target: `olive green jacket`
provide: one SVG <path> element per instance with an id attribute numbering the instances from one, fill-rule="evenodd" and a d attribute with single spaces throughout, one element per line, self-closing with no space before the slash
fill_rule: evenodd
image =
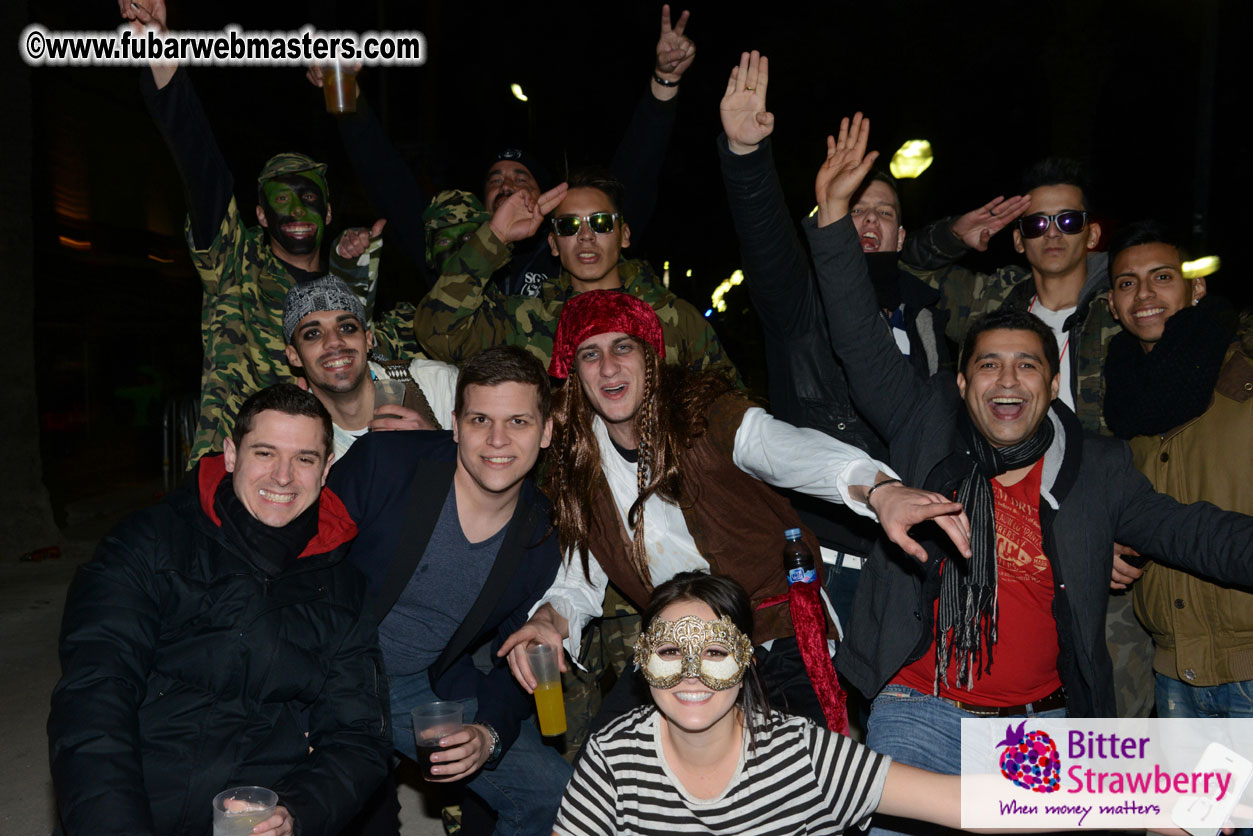
<path id="1" fill-rule="evenodd" d="M 1233 346 L 1228 352 L 1209 408 L 1201 415 L 1160 435 L 1134 437 L 1130 442 L 1136 467 L 1147 476 L 1155 489 L 1185 503 L 1204 500 L 1227 510 L 1253 515 L 1253 478 L 1249 477 L 1253 459 L 1253 360 L 1247 350 Z M 1199 687 L 1253 680 L 1253 592 L 1210 582 L 1188 573 L 1150 560 L 1143 577 L 1132 586 L 1135 612 L 1153 637 L 1155 647 L 1154 668 L 1158 673 Z"/>

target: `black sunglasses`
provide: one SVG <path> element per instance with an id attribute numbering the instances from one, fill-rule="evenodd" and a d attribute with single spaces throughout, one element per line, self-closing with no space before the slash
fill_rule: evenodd
<path id="1" fill-rule="evenodd" d="M 1017 221 L 1021 235 L 1025 238 L 1036 238 L 1045 234 L 1049 227 L 1050 223 L 1054 223 L 1059 231 L 1067 235 L 1072 235 L 1080 233 L 1086 225 L 1088 212 L 1079 210 L 1068 210 L 1051 215 L 1037 214 L 1020 217 Z"/>
<path id="2" fill-rule="evenodd" d="M 606 234 L 614 231 L 616 221 L 621 216 L 617 212 L 597 212 L 586 216 L 581 216 L 570 214 L 557 216 L 551 219 L 554 234 L 559 237 L 576 236 L 585 222 L 592 231 L 598 234 Z"/>

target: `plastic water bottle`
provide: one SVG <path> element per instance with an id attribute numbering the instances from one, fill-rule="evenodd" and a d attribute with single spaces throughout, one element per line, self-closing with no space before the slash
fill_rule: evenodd
<path id="1" fill-rule="evenodd" d="M 784 534 L 786 541 L 784 552 L 784 564 L 788 579 L 789 585 L 796 583 L 816 583 L 818 579 L 813 555 L 802 538 L 802 532 L 800 528 L 791 528 L 785 530 Z"/>

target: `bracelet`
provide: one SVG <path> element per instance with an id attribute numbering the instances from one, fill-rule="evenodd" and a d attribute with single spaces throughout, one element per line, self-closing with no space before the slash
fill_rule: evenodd
<path id="1" fill-rule="evenodd" d="M 896 484 L 903 484 L 900 479 L 892 478 L 880 481 L 871 487 L 867 493 L 865 500 L 867 507 L 872 511 L 874 510 L 870 503 L 871 497 L 876 490 L 883 486 L 895 483 Z"/>
<path id="2" fill-rule="evenodd" d="M 480 722 L 479 725 L 487 730 L 491 739 L 491 745 L 489 754 L 485 762 L 487 764 L 493 764 L 501 757 L 502 751 L 502 744 L 500 736 L 493 726 L 487 723 Z"/>
<path id="3" fill-rule="evenodd" d="M 655 82 L 664 87 L 671 88 L 678 87 L 680 82 L 678 81 L 670 81 L 662 78 L 654 71 L 653 79 Z"/>

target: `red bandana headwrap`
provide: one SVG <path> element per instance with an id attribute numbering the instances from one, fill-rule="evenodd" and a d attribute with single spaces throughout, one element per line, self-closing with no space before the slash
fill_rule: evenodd
<path id="1" fill-rule="evenodd" d="M 624 333 L 652 345 L 661 359 L 665 359 L 665 342 L 660 321 L 651 306 L 625 292 L 617 290 L 591 290 L 576 295 L 564 304 L 558 324 L 549 369 L 550 376 L 560 379 L 567 379 L 577 347 L 589 338 L 598 334 L 616 332 Z"/>

